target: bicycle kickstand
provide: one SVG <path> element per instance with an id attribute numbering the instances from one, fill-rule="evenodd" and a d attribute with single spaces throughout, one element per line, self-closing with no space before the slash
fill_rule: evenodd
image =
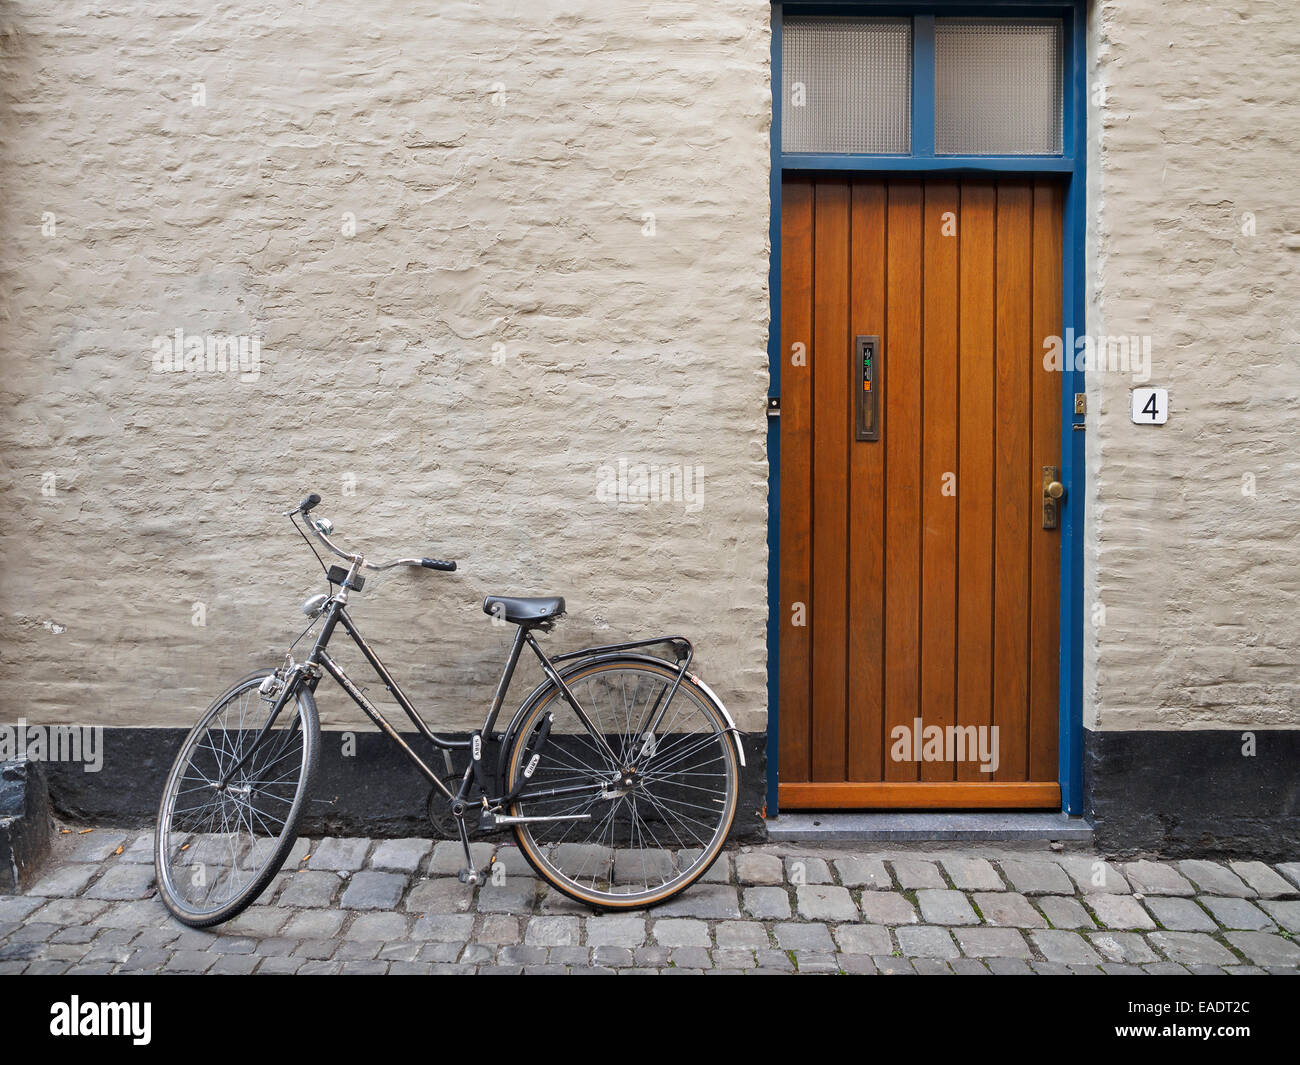
<path id="1" fill-rule="evenodd" d="M 483 873 L 475 868 L 471 853 L 469 835 L 463 814 L 456 817 L 456 821 L 467 865 L 458 872 L 458 880 L 462 883 L 472 886 L 479 884 L 484 880 Z"/>

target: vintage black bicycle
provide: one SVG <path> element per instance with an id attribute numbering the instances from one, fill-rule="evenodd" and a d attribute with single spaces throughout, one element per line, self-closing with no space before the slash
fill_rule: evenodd
<path id="1" fill-rule="evenodd" d="M 694 648 L 679 635 L 596 647 L 548 656 L 537 641 L 565 612 L 564 598 L 488 596 L 483 611 L 518 628 L 482 727 L 463 739 L 435 734 L 362 636 L 347 608 L 349 594 L 362 592 L 366 572 L 407 566 L 454 572 L 455 561 L 407 557 L 377 564 L 335 545 L 332 522 L 309 514 L 321 500 L 314 492 L 286 514 L 325 568 L 329 591 L 312 596 L 301 607 L 311 621 L 277 668 L 255 672 L 235 683 L 211 705 L 185 740 L 163 788 L 155 842 L 157 879 L 163 901 L 176 917 L 195 928 L 216 925 L 240 913 L 267 888 L 292 848 L 308 806 L 321 743 L 315 692 L 322 677 L 329 674 L 389 739 L 398 744 L 432 785 L 431 817 L 445 804 L 444 825 L 453 826 L 466 854 L 459 880 L 472 886 L 485 878 L 471 856 L 470 836 L 512 828 L 523 855 L 539 875 L 561 892 L 601 910 L 633 910 L 658 904 L 686 889 L 706 872 L 721 851 L 735 816 L 743 754 L 735 724 L 716 695 L 689 670 Z M 327 644 L 341 625 L 422 738 L 442 755 L 445 773 L 434 772 L 330 655 Z M 537 657 L 545 677 L 500 731 L 496 728 L 516 666 L 525 647 Z M 307 532 L 347 565 L 326 565 Z M 293 647 L 315 635 L 302 662 L 293 660 Z M 468 765 L 456 770 L 453 753 Z"/>

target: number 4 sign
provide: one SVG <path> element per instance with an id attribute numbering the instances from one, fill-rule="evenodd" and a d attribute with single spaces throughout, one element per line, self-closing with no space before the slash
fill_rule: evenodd
<path id="1" fill-rule="evenodd" d="M 1132 390 L 1132 404 L 1131 413 L 1132 421 L 1137 424 L 1165 424 L 1168 419 L 1168 403 L 1167 390 L 1163 388 L 1137 388 Z"/>

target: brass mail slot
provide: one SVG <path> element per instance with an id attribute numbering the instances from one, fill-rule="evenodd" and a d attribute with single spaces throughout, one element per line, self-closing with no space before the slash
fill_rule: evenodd
<path id="1" fill-rule="evenodd" d="M 853 367 L 853 389 L 855 397 L 855 437 L 857 441 L 878 441 L 880 437 L 884 382 L 883 369 L 883 356 L 879 336 L 864 336 L 855 337 Z"/>

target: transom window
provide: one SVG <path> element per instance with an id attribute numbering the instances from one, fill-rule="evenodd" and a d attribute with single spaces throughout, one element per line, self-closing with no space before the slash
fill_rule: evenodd
<path id="1" fill-rule="evenodd" d="M 912 24 L 910 18 L 864 18 L 800 17 L 787 19 L 783 27 L 782 60 L 785 88 L 782 133 L 783 151 L 908 154 L 911 141 Z"/>
<path id="2" fill-rule="evenodd" d="M 1062 20 L 1049 18 L 885 17 L 857 18 L 787 15 L 782 28 L 781 150 L 788 153 L 989 156 L 1059 156 L 1063 153 L 1064 37 Z"/>

